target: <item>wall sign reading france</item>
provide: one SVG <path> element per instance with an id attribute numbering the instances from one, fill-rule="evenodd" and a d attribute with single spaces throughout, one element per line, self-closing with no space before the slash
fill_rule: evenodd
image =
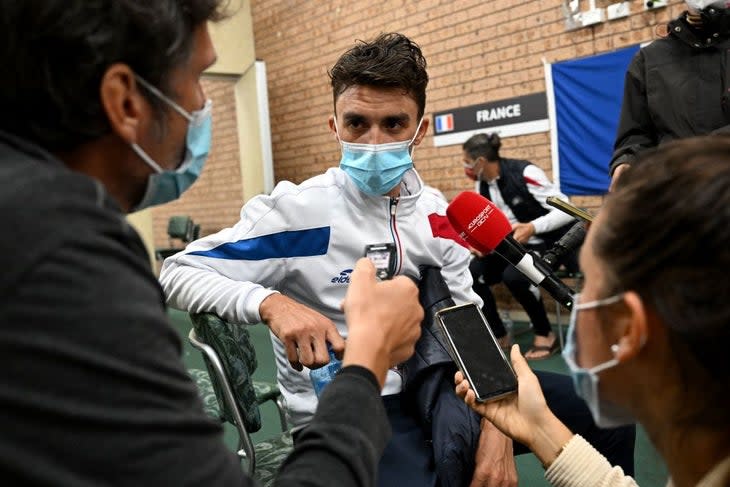
<path id="1" fill-rule="evenodd" d="M 501 138 L 549 131 L 549 127 L 546 94 L 542 92 L 488 103 L 462 107 L 434 113 L 434 146 L 443 146 L 461 144 L 474 134 L 486 132 L 497 132 Z"/>

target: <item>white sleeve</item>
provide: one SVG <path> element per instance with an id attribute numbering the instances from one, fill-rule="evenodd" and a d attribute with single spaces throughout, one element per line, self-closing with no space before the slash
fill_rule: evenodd
<path id="1" fill-rule="evenodd" d="M 215 312 L 225 319 L 235 323 L 255 323 L 260 321 L 259 307 L 262 301 L 276 290 L 272 289 L 284 279 L 287 264 L 285 244 L 278 244 L 282 252 L 277 251 L 278 237 L 289 234 L 293 231 L 311 229 L 317 226 L 296 207 L 303 204 L 294 194 L 277 194 L 276 189 L 271 196 L 263 195 L 253 198 L 241 209 L 241 220 L 234 226 L 191 243 L 181 252 L 166 259 L 161 270 L 160 281 L 170 306 L 192 312 Z"/>
<path id="2" fill-rule="evenodd" d="M 549 213 L 535 219 L 531 222 L 534 226 L 536 235 L 554 230 L 575 221 L 571 216 L 558 209 L 551 206 L 546 203 L 547 197 L 552 196 L 568 201 L 567 196 L 560 192 L 557 188 L 547 177 L 543 170 L 533 164 L 529 164 L 524 170 L 523 175 L 528 189 L 533 196 Z"/>
<path id="3" fill-rule="evenodd" d="M 545 478 L 550 484 L 556 487 L 574 487 L 589 486 L 612 487 L 638 487 L 636 482 L 631 476 L 626 476 L 620 467 L 612 467 L 608 460 L 579 435 L 575 435 L 565 446 L 559 455 L 545 472 Z"/>

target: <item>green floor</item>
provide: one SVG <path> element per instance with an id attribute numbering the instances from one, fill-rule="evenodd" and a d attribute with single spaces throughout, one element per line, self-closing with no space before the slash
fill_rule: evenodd
<path id="1" fill-rule="evenodd" d="M 638 428 L 635 457 L 637 483 L 642 487 L 665 487 L 667 476 L 666 470 L 659 456 L 648 441 L 643 430 Z M 250 328 L 252 338 L 256 347 L 259 367 L 254 375 L 254 379 L 275 381 L 275 366 L 268 328 L 262 325 L 257 325 Z M 205 368 L 200 353 L 192 348 L 187 341 L 187 333 L 192 326 L 186 313 L 171 309 L 169 314 L 174 327 L 184 338 L 185 345 L 183 359 L 187 368 Z M 520 480 L 519 485 L 526 487 L 537 487 L 550 485 L 544 480 L 542 467 L 533 455 L 521 455 L 516 458 Z M 274 407 L 270 402 L 261 407 L 263 428 L 253 435 L 255 441 L 275 435 L 280 431 L 278 416 Z M 560 354 L 545 360 L 533 362 L 535 369 L 566 373 L 568 372 Z M 234 427 L 226 425 L 224 441 L 233 450 L 238 440 Z M 531 341 L 531 333 L 516 336 L 516 340 L 525 351 Z M 518 333 L 523 324 L 515 324 Z"/>

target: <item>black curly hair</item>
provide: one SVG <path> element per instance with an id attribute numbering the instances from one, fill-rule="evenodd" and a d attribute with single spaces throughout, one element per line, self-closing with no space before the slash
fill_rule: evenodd
<path id="1" fill-rule="evenodd" d="M 371 42 L 361 41 L 342 55 L 328 73 L 331 80 L 334 102 L 348 87 L 356 85 L 365 86 L 401 88 L 415 100 L 418 106 L 418 118 L 422 117 L 425 111 L 428 76 L 426 69 L 426 61 L 419 46 L 403 34 L 397 33 L 383 33 Z"/>

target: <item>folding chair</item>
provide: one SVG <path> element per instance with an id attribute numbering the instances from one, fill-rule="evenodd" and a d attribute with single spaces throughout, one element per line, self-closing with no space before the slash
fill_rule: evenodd
<path id="1" fill-rule="evenodd" d="M 264 486 L 271 485 L 280 465 L 292 450 L 292 439 L 287 427 L 284 404 L 278 389 L 273 393 L 269 388 L 265 394 L 257 396 L 254 382 L 251 377 L 257 366 L 255 350 L 250 340 L 250 335 L 244 326 L 229 324 L 213 313 L 191 314 L 194 327 L 189 331 L 189 340 L 193 347 L 201 351 L 207 367 L 211 384 L 220 409 L 219 416 L 222 420 L 234 425 L 239 435 L 238 455 L 247 466 L 248 473 L 258 479 Z M 252 441 L 250 434 L 259 430 L 261 426 L 259 404 L 266 400 L 275 400 L 279 408 L 282 433 L 271 440 L 256 443 Z"/>

